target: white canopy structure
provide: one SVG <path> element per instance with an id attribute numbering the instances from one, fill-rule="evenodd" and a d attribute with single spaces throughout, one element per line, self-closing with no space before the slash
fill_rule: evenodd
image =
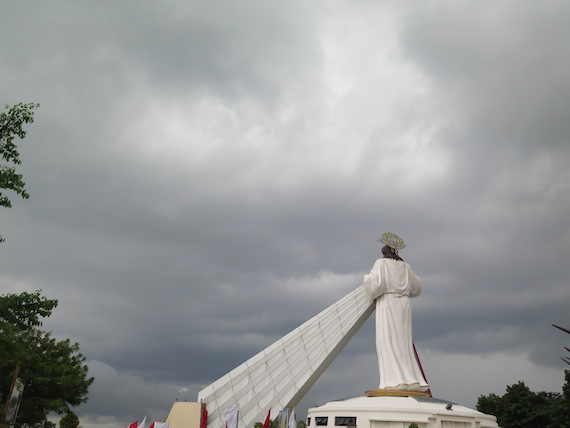
<path id="1" fill-rule="evenodd" d="M 239 366 L 201 391 L 198 396 L 198 400 L 206 404 L 208 411 L 208 428 L 222 428 L 225 424 L 222 418 L 223 411 L 235 405 L 239 407 L 238 427 L 252 427 L 255 422 L 264 421 L 270 407 L 274 418 L 281 409 L 293 409 L 374 311 L 375 306 L 365 295 L 363 285 L 355 290 Z"/>

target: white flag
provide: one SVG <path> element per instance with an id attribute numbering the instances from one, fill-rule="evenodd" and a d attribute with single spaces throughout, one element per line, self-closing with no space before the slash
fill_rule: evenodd
<path id="1" fill-rule="evenodd" d="M 237 428 L 238 418 L 238 406 L 237 404 L 225 410 L 222 415 L 222 420 L 224 421 L 224 425 L 220 428 L 233 428 Z"/>
<path id="2" fill-rule="evenodd" d="M 155 422 L 154 424 L 154 428 L 169 428 L 169 421 L 165 421 L 167 422 Z"/>
<path id="3" fill-rule="evenodd" d="M 289 425 L 288 423 L 289 428 L 296 428 L 297 426 L 295 411 L 295 409 L 293 408 L 289 417 Z"/>
<path id="4" fill-rule="evenodd" d="M 138 424 L 137 428 L 146 428 L 146 416 L 145 416 L 142 422 Z"/>

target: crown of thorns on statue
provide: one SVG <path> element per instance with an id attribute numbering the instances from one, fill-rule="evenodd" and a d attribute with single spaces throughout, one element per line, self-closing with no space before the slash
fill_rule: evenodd
<path id="1" fill-rule="evenodd" d="M 390 232 L 386 232 L 376 241 L 384 243 L 394 250 L 396 254 L 401 249 L 405 248 L 406 246 L 403 240 L 397 235 Z"/>

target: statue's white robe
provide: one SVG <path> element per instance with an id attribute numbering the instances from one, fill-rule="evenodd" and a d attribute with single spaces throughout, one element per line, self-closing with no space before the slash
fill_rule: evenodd
<path id="1" fill-rule="evenodd" d="M 412 323 L 410 297 L 417 297 L 421 292 L 421 281 L 408 264 L 402 261 L 385 258 L 376 261 L 370 273 L 364 276 L 364 285 L 367 296 L 372 300 L 376 299 L 376 340 L 380 377 L 379 389 L 399 389 L 404 390 L 427 391 L 429 387 L 422 374 L 414 353 L 412 337 Z"/>

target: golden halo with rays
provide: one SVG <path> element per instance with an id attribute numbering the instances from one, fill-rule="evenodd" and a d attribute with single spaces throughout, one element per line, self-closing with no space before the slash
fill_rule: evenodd
<path id="1" fill-rule="evenodd" d="M 403 240 L 397 235 L 393 233 L 389 232 L 386 232 L 382 234 L 382 236 L 377 241 L 382 242 L 397 251 L 402 249 L 406 247 L 406 246 Z"/>

